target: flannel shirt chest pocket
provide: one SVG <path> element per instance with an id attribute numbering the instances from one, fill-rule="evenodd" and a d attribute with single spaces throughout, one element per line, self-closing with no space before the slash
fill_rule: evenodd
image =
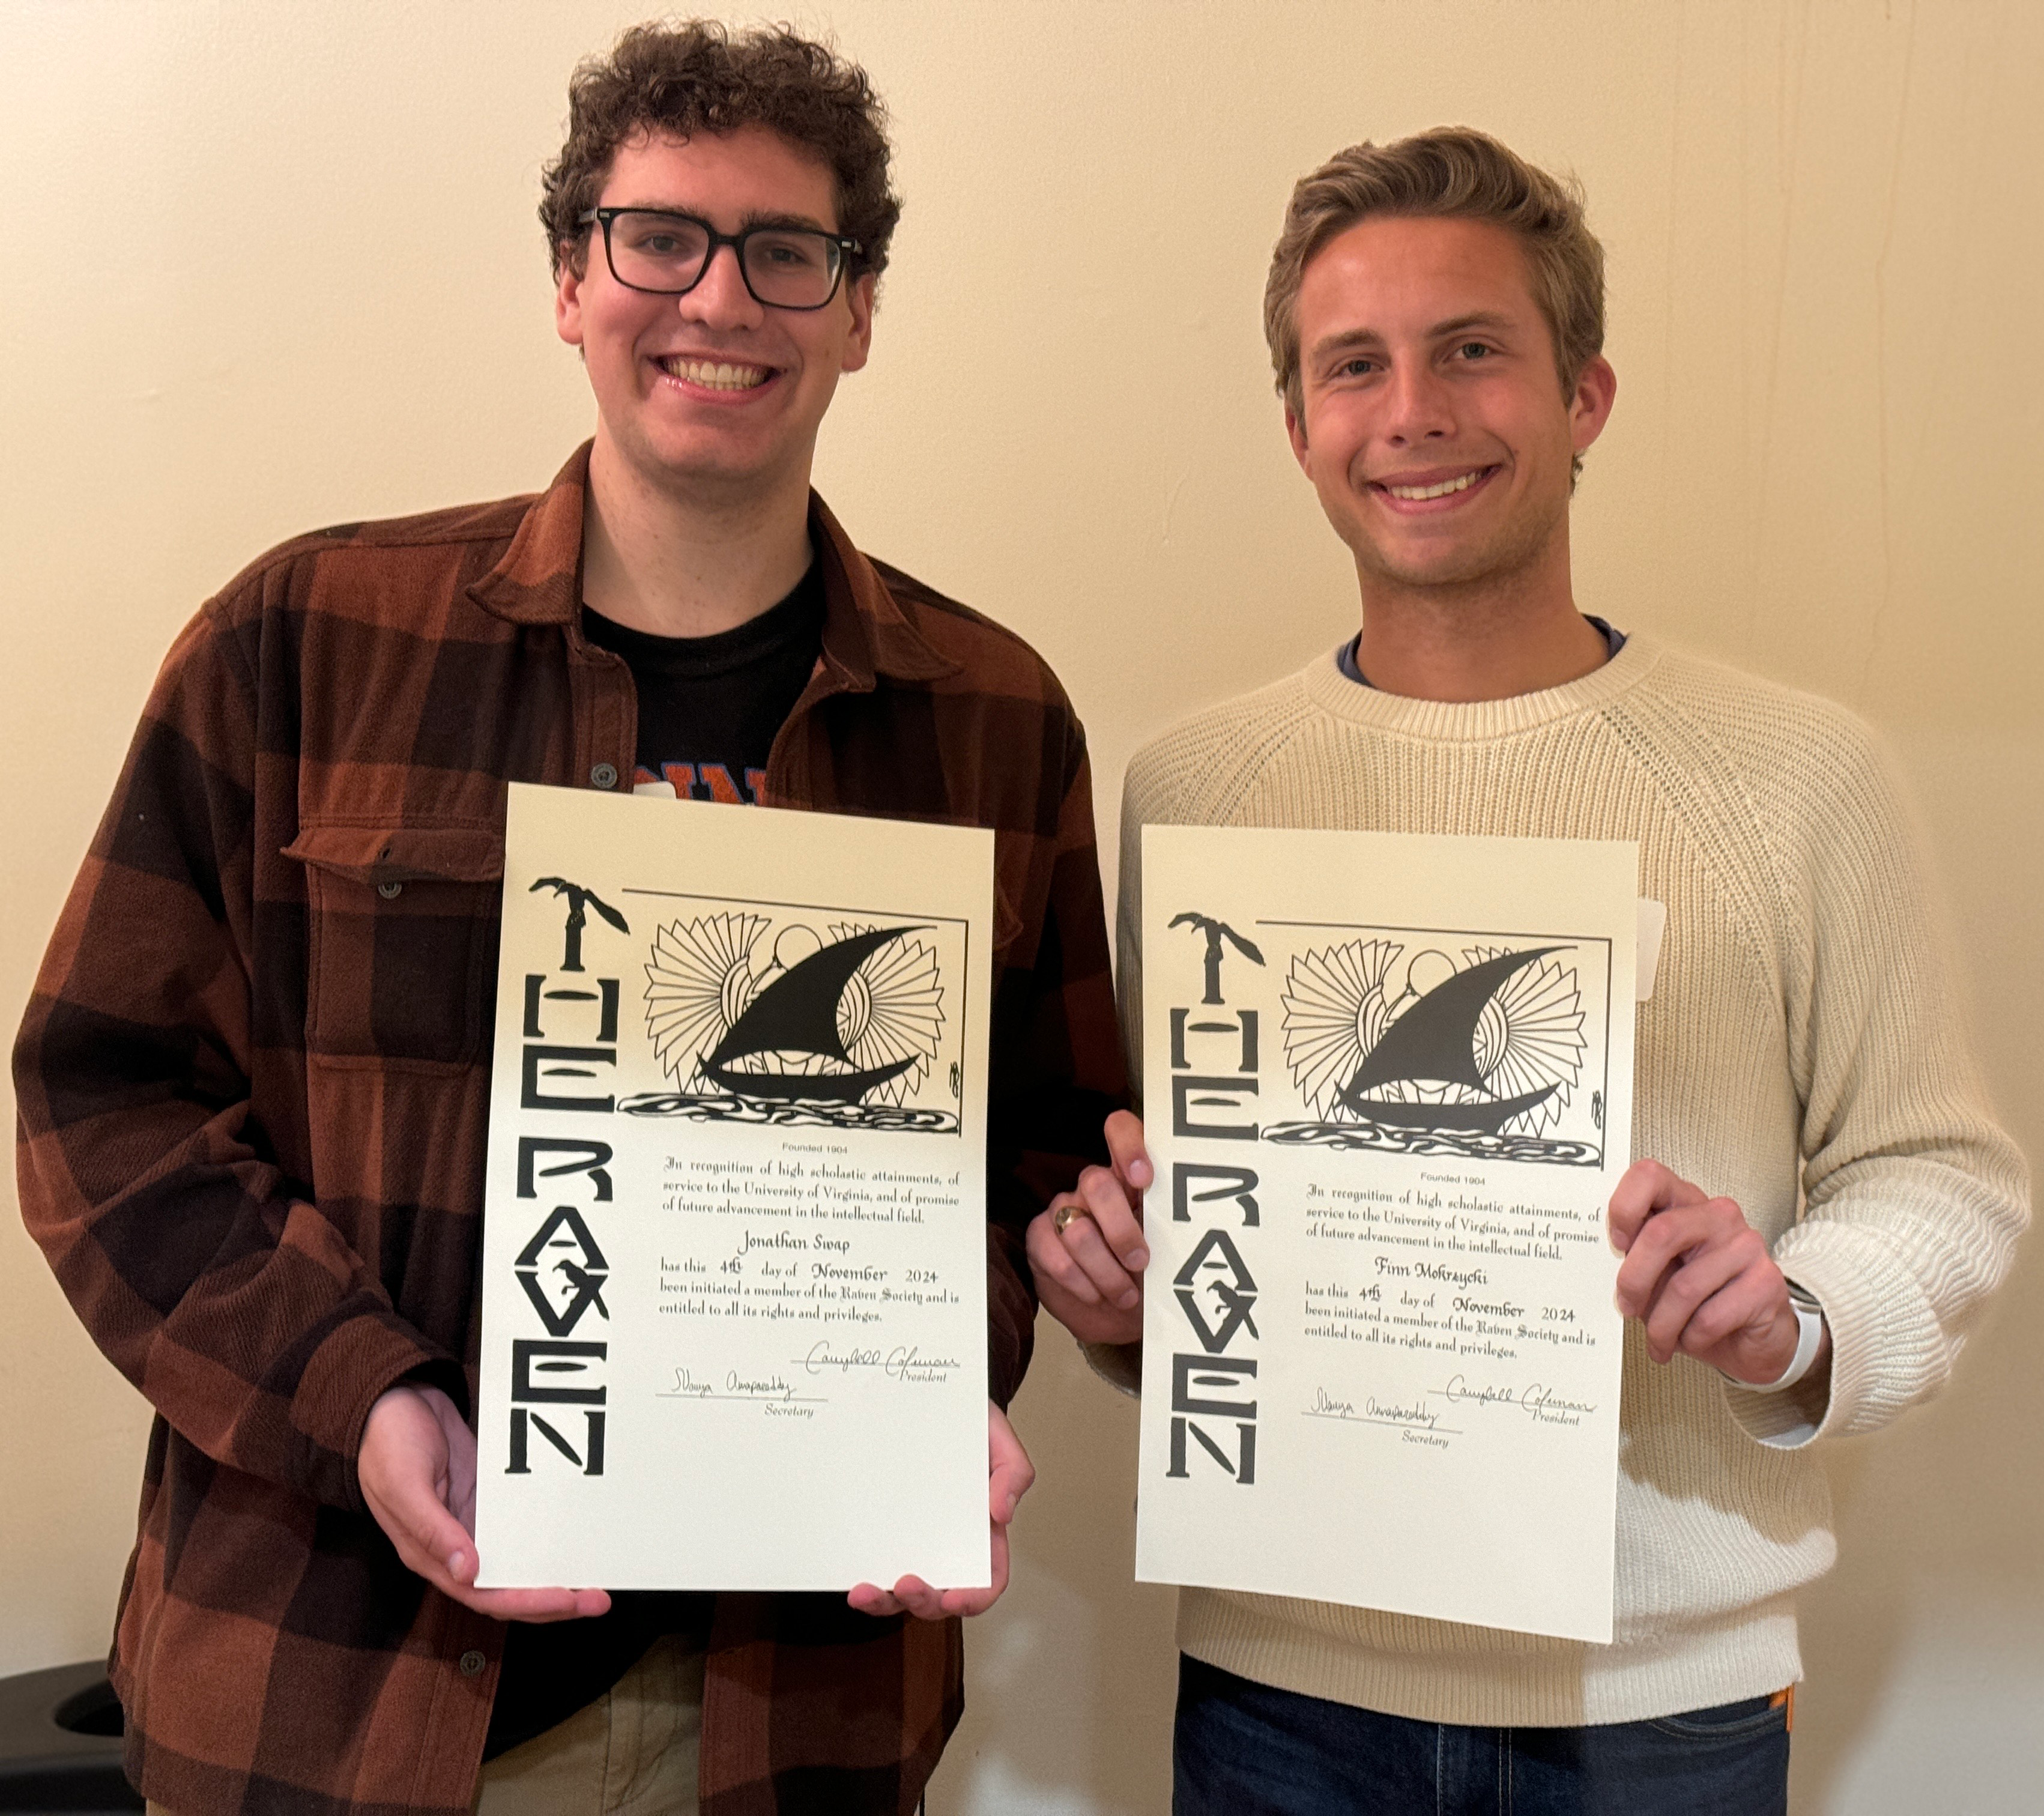
<path id="1" fill-rule="evenodd" d="M 405 823 L 306 825 L 283 854 L 305 865 L 308 924 L 305 1039 L 313 1064 L 385 1069 L 450 1069 L 476 1063 L 487 1040 L 500 920 L 503 848 L 501 832 L 464 824 Z"/>

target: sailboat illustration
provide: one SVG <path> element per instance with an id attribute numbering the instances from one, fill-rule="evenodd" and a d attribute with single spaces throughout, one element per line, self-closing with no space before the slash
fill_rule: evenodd
<path id="1" fill-rule="evenodd" d="M 854 1063 L 839 1032 L 840 1006 L 855 971 L 878 949 L 917 929 L 903 926 L 870 930 L 838 940 L 797 962 L 754 996 L 713 1050 L 697 1061 L 701 1075 L 737 1095 L 787 1101 L 851 1103 L 904 1075 L 920 1062 L 916 1052 L 886 1064 L 861 1068 Z M 835 1064 L 830 1069 L 792 1070 L 764 1064 L 740 1068 L 737 1060 L 771 1061 L 786 1056 L 815 1056 Z"/>
<path id="2" fill-rule="evenodd" d="M 1475 963 L 1426 992 L 1389 1026 L 1337 1095 L 1341 1103 L 1368 1121 L 1394 1126 L 1495 1133 L 1508 1122 L 1546 1103 L 1560 1088 L 1560 1079 L 1508 1098 L 1493 1095 L 1476 1049 L 1478 1026 L 1491 1000 L 1512 976 L 1560 948 L 1536 948 Z M 1457 1085 L 1486 1095 L 1460 1102 L 1408 1102 L 1365 1095 L 1374 1087 L 1395 1083 Z"/>
<path id="3" fill-rule="evenodd" d="M 1285 1059 L 1312 1120 L 1266 1125 L 1266 1138 L 1283 1142 L 1418 1152 L 1462 1152 L 1483 1157 L 1593 1164 L 1601 1145 L 1601 1116 L 1593 1104 L 1587 1128 L 1573 1098 L 1588 1048 L 1585 1001 L 1571 945 L 1546 944 L 1509 950 L 1497 944 L 1462 945 L 1457 957 L 1435 945 L 1411 945 L 1387 931 L 1301 952 L 1292 959 L 1281 998 Z"/>
<path id="4" fill-rule="evenodd" d="M 920 922 L 878 927 L 863 920 L 766 912 L 770 904 L 734 903 L 724 910 L 658 925 L 645 971 L 647 1034 L 673 1089 L 639 1093 L 620 1102 L 624 1112 L 709 1121 L 875 1127 L 953 1133 L 959 1126 L 960 1068 L 942 1063 L 954 1033 L 937 929 Z"/>

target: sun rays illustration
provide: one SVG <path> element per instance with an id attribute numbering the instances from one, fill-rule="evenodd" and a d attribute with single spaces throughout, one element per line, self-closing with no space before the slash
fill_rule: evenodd
<path id="1" fill-rule="evenodd" d="M 679 1083 L 693 1071 L 697 1056 L 717 1044 L 755 993 L 749 954 L 769 923 L 766 916 L 730 912 L 687 922 L 676 921 L 656 929 L 652 957 L 645 968 L 648 980 L 646 997 L 648 1031 L 663 1070 Z"/>
<path id="2" fill-rule="evenodd" d="M 1554 1094 L 1512 1126 L 1533 1134 L 1556 1125 L 1573 1096 L 1586 1052 L 1584 1007 L 1575 971 L 1549 956 L 1512 975 L 1485 1006 L 1478 1024 L 1475 1048 L 1478 1069 L 1495 1095 L 1508 1098 L 1554 1084 Z M 1506 948 L 1475 946 L 1464 952 L 1465 963 L 1474 964 L 1502 956 Z"/>
<path id="3" fill-rule="evenodd" d="M 1390 1019 L 1383 988 L 1386 975 L 1404 950 L 1398 943 L 1381 940 L 1356 941 L 1294 956 L 1281 998 L 1285 1051 L 1298 1090 L 1316 1116 L 1331 1120 L 1339 1106 L 1338 1094 L 1355 1075 L 1365 1053 L 1372 1049 Z"/>
<path id="4" fill-rule="evenodd" d="M 943 1029 L 943 995 L 934 947 L 912 935 L 895 941 L 870 954 L 854 973 L 838 1006 L 837 1029 L 850 1060 L 860 1069 L 886 1069 L 905 1060 L 913 1060 L 909 1070 L 870 1093 L 872 1099 L 901 1104 L 920 1086 L 939 1051 Z M 868 932 L 870 923 L 832 923 L 828 930 L 833 941 Z"/>

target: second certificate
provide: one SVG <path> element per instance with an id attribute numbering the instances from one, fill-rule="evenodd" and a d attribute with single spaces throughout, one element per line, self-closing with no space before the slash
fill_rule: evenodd
<path id="1" fill-rule="evenodd" d="M 1145 1122 L 1158 1177 L 1149 1195 L 1138 1577 L 1293 1596 L 1597 1641 L 1610 1640 L 1621 1341 L 1604 1207 L 1629 1160 L 1637 854 L 1630 844 L 1152 826 L 1143 831 L 1142 933 Z"/>

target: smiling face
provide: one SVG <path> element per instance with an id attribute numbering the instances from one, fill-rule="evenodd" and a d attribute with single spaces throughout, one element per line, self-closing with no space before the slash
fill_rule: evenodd
<path id="1" fill-rule="evenodd" d="M 872 325 L 874 279 L 847 275 L 824 309 L 798 312 L 760 305 L 746 289 L 733 249 L 720 246 L 696 287 L 679 296 L 644 294 L 620 285 L 609 269 L 600 228 L 592 228 L 581 274 L 564 264 L 556 296 L 556 326 L 563 339 L 582 349 L 598 410 L 599 460 L 622 465 L 651 488 L 678 494 L 770 492 L 807 483 L 817 430 L 840 375 L 866 364 Z M 644 137 L 619 148 L 599 203 L 689 213 L 727 234 L 765 223 L 839 231 L 832 179 L 825 165 L 765 128 L 747 127 L 728 134 Z"/>
<path id="2" fill-rule="evenodd" d="M 1303 415 L 1285 414 L 1294 452 L 1337 533 L 1354 552 L 1363 581 L 1406 590 L 1494 586 L 1566 555 L 1571 460 L 1594 441 L 1608 415 L 1616 383 L 1607 362 L 1594 357 L 1566 395 L 1558 378 L 1552 337 L 1531 289 L 1525 255 L 1510 232 L 1488 223 L 1455 218 L 1372 217 L 1333 237 L 1306 266 L 1297 303 Z"/>

